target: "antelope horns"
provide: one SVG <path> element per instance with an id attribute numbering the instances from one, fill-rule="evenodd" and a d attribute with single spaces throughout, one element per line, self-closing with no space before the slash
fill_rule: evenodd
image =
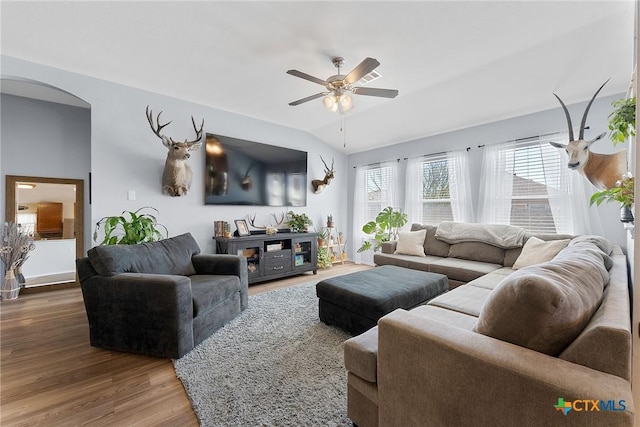
<path id="1" fill-rule="evenodd" d="M 571 119 L 570 114 L 566 106 L 559 96 L 557 94 L 553 93 L 560 103 L 561 104 L 565 114 L 568 126 L 569 136 L 569 141 L 574 141 L 574 136 L 572 123 Z"/>
<path id="2" fill-rule="evenodd" d="M 581 123 L 580 130 L 579 139 L 583 141 L 584 135 L 584 130 L 586 123 L 588 113 L 591 106 L 596 97 L 603 87 L 607 84 L 610 79 L 611 78 L 607 79 L 595 93 L 591 99 L 585 110 Z"/>
<path id="3" fill-rule="evenodd" d="M 608 82 L 611 79 L 607 79 L 600 87 L 595 93 L 588 104 L 584 112 L 580 126 L 579 136 L 579 140 L 583 140 L 587 117 L 591 106 L 596 97 L 602 89 Z M 553 93 L 560 103 L 564 111 L 567 122 L 569 134 L 569 141 L 575 141 L 574 136 L 573 127 L 569 111 L 564 103 L 561 99 L 557 94 Z"/>

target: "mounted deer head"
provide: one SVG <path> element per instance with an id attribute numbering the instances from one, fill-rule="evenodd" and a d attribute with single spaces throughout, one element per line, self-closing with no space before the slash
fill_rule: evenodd
<path id="1" fill-rule="evenodd" d="M 609 80 L 607 80 L 596 92 L 591 99 L 586 108 L 583 115 L 580 127 L 579 138 L 575 141 L 570 114 L 566 106 L 557 94 L 553 93 L 562 106 L 567 120 L 569 135 L 569 143 L 565 144 L 554 142 L 550 142 L 551 146 L 564 149 L 568 156 L 568 168 L 577 171 L 583 175 L 598 189 L 605 189 L 614 187 L 616 183 L 627 170 L 627 153 L 625 149 L 612 154 L 603 154 L 591 152 L 590 147 L 593 143 L 603 138 L 607 133 L 602 133 L 592 140 L 588 141 L 584 139 L 584 132 L 588 113 L 591 106 L 597 95 Z"/>
<path id="2" fill-rule="evenodd" d="M 325 177 L 321 180 L 312 180 L 311 185 L 312 183 L 313 190 L 315 194 L 321 193 L 334 177 L 334 159 L 332 159 L 332 164 L 330 168 L 327 165 L 323 158 L 320 156 L 325 168 Z"/>
<path id="3" fill-rule="evenodd" d="M 162 178 L 163 193 L 173 196 L 179 196 L 186 195 L 190 188 L 192 177 L 192 170 L 186 161 L 190 158 L 189 152 L 197 150 L 201 147 L 202 134 L 204 123 L 204 118 L 202 121 L 201 126 L 198 130 L 192 115 L 191 119 L 196 136 L 192 141 L 176 142 L 171 138 L 161 134 L 162 129 L 171 123 L 171 121 L 164 124 L 160 124 L 160 118 L 162 111 L 156 117 L 156 124 L 154 124 L 153 113 L 147 104 L 146 111 L 147 119 L 152 130 L 157 137 L 161 139 L 163 144 L 168 150 L 167 156 Z"/>

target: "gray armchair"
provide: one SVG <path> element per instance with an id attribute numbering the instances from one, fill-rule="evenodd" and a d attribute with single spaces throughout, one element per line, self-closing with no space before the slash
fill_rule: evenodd
<path id="1" fill-rule="evenodd" d="M 215 254 L 200 254 L 200 249 L 190 233 L 155 242 L 132 245 L 98 246 L 89 250 L 87 257 L 76 260 L 90 331 L 91 346 L 161 357 L 180 358 L 247 307 L 248 297 L 247 260 L 242 256 Z"/>

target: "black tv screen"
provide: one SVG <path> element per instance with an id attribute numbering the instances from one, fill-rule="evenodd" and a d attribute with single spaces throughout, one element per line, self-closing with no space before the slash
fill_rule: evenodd
<path id="1" fill-rule="evenodd" d="M 205 204 L 212 205 L 292 206 L 293 207 L 306 206 L 307 182 L 307 152 L 224 136 L 206 133 Z"/>

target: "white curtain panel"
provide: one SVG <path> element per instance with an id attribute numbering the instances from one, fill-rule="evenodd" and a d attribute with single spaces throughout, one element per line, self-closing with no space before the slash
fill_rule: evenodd
<path id="1" fill-rule="evenodd" d="M 408 159 L 406 171 L 405 194 L 405 205 L 404 210 L 408 216 L 408 223 L 422 223 L 423 219 L 423 173 L 422 166 L 424 158 L 420 157 Z"/>
<path id="2" fill-rule="evenodd" d="M 482 223 L 499 224 L 509 224 L 511 213 L 511 202 L 513 190 L 513 167 L 514 163 L 513 152 L 515 148 L 515 141 L 510 141 L 505 143 L 495 144 L 485 146 L 484 150 L 483 163 L 479 195 L 478 218 L 478 222 Z"/>
<path id="3" fill-rule="evenodd" d="M 358 167 L 356 170 L 356 174 L 354 194 L 353 224 L 352 237 L 352 248 L 354 248 L 354 263 L 359 264 L 365 263 L 369 264 L 373 263 L 373 255 L 367 256 L 367 253 L 358 253 L 357 251 L 363 244 L 367 236 L 362 230 L 362 226 L 366 223 L 365 216 L 365 208 L 367 195 L 365 189 L 365 185 L 366 167 Z"/>
<path id="4" fill-rule="evenodd" d="M 465 222 L 469 223 L 475 221 L 470 185 L 468 159 L 468 150 L 459 150 L 447 153 L 448 171 L 449 176 L 448 179 L 453 220 L 459 222 Z"/>
<path id="5" fill-rule="evenodd" d="M 568 157 L 565 151 L 551 146 L 548 141 L 563 141 L 568 139 L 566 133 L 552 136 L 541 141 L 542 153 L 549 198 L 549 203 L 557 233 L 580 234 L 592 234 L 603 235 L 603 230 L 599 210 L 588 205 L 591 194 L 597 190 L 583 175 L 567 168 Z"/>
<path id="6" fill-rule="evenodd" d="M 373 258 L 373 250 L 358 253 L 357 251 L 370 236 L 366 234 L 362 231 L 362 226 L 369 221 L 374 220 L 377 213 L 388 206 L 391 206 L 397 209 L 397 201 L 399 188 L 398 175 L 398 161 L 389 161 L 373 166 L 361 166 L 356 169 L 356 175 L 354 195 L 354 199 L 353 222 L 354 226 L 352 243 L 355 251 L 354 260 L 355 264 L 365 264 L 374 265 Z M 385 184 L 379 190 L 373 203 L 377 206 L 375 214 L 367 209 L 372 203 L 368 198 L 367 172 L 374 169 L 380 169 L 380 183 Z"/>

